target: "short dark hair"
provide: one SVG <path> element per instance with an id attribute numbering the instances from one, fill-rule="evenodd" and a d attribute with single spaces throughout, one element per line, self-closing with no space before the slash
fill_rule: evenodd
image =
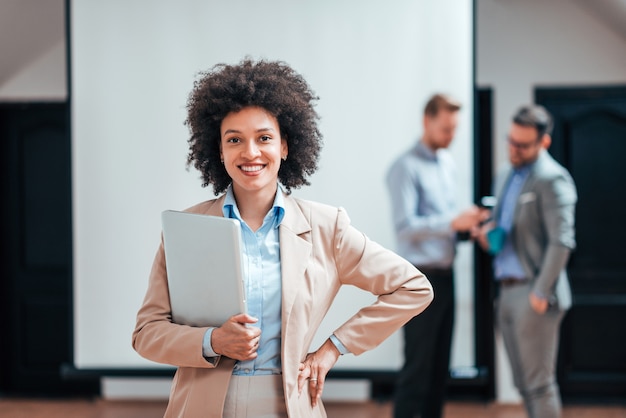
<path id="1" fill-rule="evenodd" d="M 295 188 L 310 184 L 306 178 L 315 172 L 322 145 L 322 137 L 317 124 L 319 117 L 314 108 L 314 102 L 318 99 L 302 76 L 282 61 L 255 61 L 246 57 L 237 65 L 217 64 L 206 72 L 200 73 L 200 78 L 196 80 L 187 102 L 188 115 L 186 120 L 190 133 L 187 165 L 192 165 L 202 173 L 203 187 L 212 184 L 215 195 L 224 192 L 232 181 L 220 159 L 221 123 L 230 112 L 237 112 L 247 107 L 261 107 L 270 113 L 277 119 L 282 138 L 288 142 L 288 158 L 281 162 L 278 174 L 279 180 L 289 194 Z"/>
<path id="2" fill-rule="evenodd" d="M 437 93 L 432 96 L 428 101 L 424 109 L 424 116 L 436 117 L 441 110 L 445 110 L 451 112 L 455 112 L 461 110 L 461 103 L 452 97 L 445 94 Z"/>
<path id="3" fill-rule="evenodd" d="M 538 140 L 542 138 L 546 134 L 550 135 L 553 127 L 553 120 L 551 115 L 543 106 L 532 104 L 530 105 L 525 105 L 519 108 L 513 117 L 513 123 L 523 126 L 529 127 L 533 127 L 537 130 L 538 136 Z"/>

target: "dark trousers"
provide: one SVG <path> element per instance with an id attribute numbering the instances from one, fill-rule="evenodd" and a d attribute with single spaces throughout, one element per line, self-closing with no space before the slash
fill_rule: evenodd
<path id="1" fill-rule="evenodd" d="M 405 362 L 399 374 L 396 389 L 394 404 L 394 418 L 441 418 L 449 373 L 449 365 L 455 306 L 453 271 L 421 269 L 432 284 L 434 292 L 434 300 L 424 312 L 410 320 L 404 327 L 404 350 Z"/>

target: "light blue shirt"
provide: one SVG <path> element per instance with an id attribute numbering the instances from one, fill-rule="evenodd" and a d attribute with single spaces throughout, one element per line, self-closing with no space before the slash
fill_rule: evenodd
<path id="1" fill-rule="evenodd" d="M 415 265 L 424 268 L 452 268 L 455 253 L 456 235 L 450 225 L 457 213 L 456 196 L 456 166 L 449 152 L 444 149 L 433 151 L 420 140 L 413 148 L 396 160 L 387 173 L 387 186 L 390 193 L 393 219 L 397 240 L 397 253 Z"/>
<path id="2" fill-rule="evenodd" d="M 502 250 L 498 252 L 494 259 L 494 275 L 496 280 L 508 278 L 526 279 L 526 274 L 516 254 L 510 234 L 513 224 L 513 220 L 516 204 L 523 186 L 530 174 L 532 164 L 513 170 L 512 174 L 505 188 L 500 209 L 497 215 L 497 225 L 505 231 L 506 235 Z"/>
<path id="3" fill-rule="evenodd" d="M 279 187 L 273 206 L 266 215 L 260 228 L 255 232 L 243 221 L 238 209 L 231 186 L 227 189 L 222 212 L 226 217 L 240 220 L 243 245 L 243 270 L 248 314 L 258 319 L 257 323 L 247 325 L 260 328 L 261 333 L 257 358 L 247 361 L 237 361 L 233 371 L 233 375 L 268 375 L 281 373 L 281 325 L 282 285 L 279 238 L 279 227 L 284 215 L 284 197 Z M 211 345 L 211 336 L 214 328 L 210 328 L 205 334 L 203 342 L 203 353 L 205 357 L 217 357 Z M 343 355 L 348 351 L 334 335 L 330 338 Z"/>

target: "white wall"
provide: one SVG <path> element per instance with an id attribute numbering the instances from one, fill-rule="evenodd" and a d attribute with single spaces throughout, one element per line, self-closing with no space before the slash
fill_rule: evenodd
<path id="1" fill-rule="evenodd" d="M 500 169 L 508 159 L 505 138 L 512 115 L 519 105 L 532 102 L 534 88 L 538 86 L 567 86 L 609 84 L 626 84 L 626 39 L 575 3 L 569 0 L 477 0 L 476 42 L 477 85 L 493 87 L 494 97 L 494 166 Z M 517 402 L 519 398 L 512 384 L 508 362 L 499 338 L 497 339 L 497 384 L 498 400 L 505 402 Z"/>
<path id="2" fill-rule="evenodd" d="M 53 47 L 45 51 L 31 62 L 26 65 L 6 81 L 0 85 L 0 101 L 12 102 L 31 101 L 65 101 L 67 98 L 67 87 L 66 54 L 65 39 L 60 39 Z"/>
<path id="3" fill-rule="evenodd" d="M 423 105 L 430 94 L 443 89 L 465 102 L 459 134 L 452 150 L 464 172 L 459 202 L 462 206 L 471 202 L 471 115 L 472 80 L 471 67 L 471 1 L 444 0 L 436 3 L 400 0 L 388 5 L 376 0 L 353 2 L 276 0 L 260 3 L 252 0 L 171 2 L 165 1 L 82 1 L 72 1 L 72 71 L 75 316 L 75 363 L 80 368 L 155 367 L 132 351 L 130 340 L 136 313 L 145 292 L 149 269 L 158 244 L 162 209 L 181 209 L 213 195 L 210 190 L 201 189 L 198 172 L 185 170 L 188 132 L 184 125 L 185 103 L 196 73 L 220 62 L 237 62 L 245 55 L 285 60 L 304 75 L 321 99 L 318 106 L 325 143 L 318 172 L 311 178 L 312 186 L 293 192 L 297 196 L 346 207 L 355 225 L 384 246 L 394 247 L 390 210 L 383 178 L 391 160 L 418 140 Z M 473 325 L 471 311 L 471 259 L 466 252 L 459 276 L 466 312 L 459 315 L 464 338 L 457 338 L 454 361 L 473 366 Z M 338 368 L 395 369 L 402 363 L 400 335 L 396 334 L 374 352 L 342 358 Z M 370 302 L 372 297 L 348 288 L 340 294 L 314 346 L 361 305 Z M 448 26 L 437 24 L 445 19 Z"/>
<path id="4" fill-rule="evenodd" d="M 0 0 L 0 101 L 5 102 L 44 101 L 63 101 L 67 99 L 67 87 L 65 41 L 65 0 L 28 1 L 20 0 Z"/>

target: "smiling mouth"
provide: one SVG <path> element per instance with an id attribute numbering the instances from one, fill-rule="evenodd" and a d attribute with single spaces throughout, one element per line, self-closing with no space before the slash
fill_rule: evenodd
<path id="1" fill-rule="evenodd" d="M 240 169 L 245 172 L 256 172 L 262 170 L 265 166 L 266 165 L 262 165 L 258 164 L 260 165 L 245 165 L 240 166 Z"/>

